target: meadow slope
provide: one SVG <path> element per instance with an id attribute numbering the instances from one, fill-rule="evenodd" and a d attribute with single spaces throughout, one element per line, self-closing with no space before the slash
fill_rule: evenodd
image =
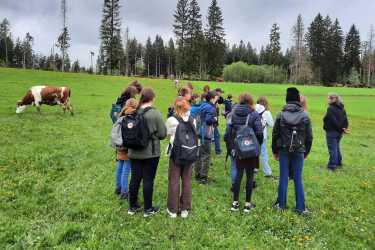
<path id="1" fill-rule="evenodd" d="M 271 206 L 276 197 L 277 182 L 265 179 L 261 173 L 256 177 L 259 184 L 253 195 L 257 208 L 249 215 L 229 213 L 231 201 L 229 167 L 225 167 L 224 156 L 216 157 L 209 174 L 213 180 L 207 187 L 193 183 L 193 212 L 188 219 L 169 219 L 165 212 L 167 192 L 167 161 L 165 156 L 161 159 L 155 186 L 154 202 L 162 206 L 163 212 L 147 220 L 139 215 L 130 218 L 126 213 L 128 203 L 119 201 L 114 195 L 114 151 L 109 146 L 109 134 L 111 126 L 109 115 L 111 104 L 131 78 L 7 69 L 0 67 L 0 249 L 43 249 L 47 248 L 72 249 L 253 249 L 375 249 L 375 201 L 375 89 L 361 89 L 310 87 L 299 87 L 302 93 L 308 97 L 309 112 L 313 120 L 314 140 L 312 152 L 305 165 L 304 175 L 307 204 L 313 214 L 307 218 L 298 216 L 291 210 L 294 206 L 294 188 L 291 181 L 289 185 L 289 211 L 281 213 L 272 210 Z M 326 93 L 336 91 L 344 97 L 352 133 L 343 139 L 344 165 L 343 169 L 333 173 L 326 171 L 327 152 L 322 124 L 322 118 L 326 109 Z M 28 88 L 36 84 L 65 85 L 71 87 L 75 116 L 64 115 L 59 107 L 42 107 L 42 115 L 37 114 L 35 108 L 31 107 L 22 115 L 15 115 L 15 104 L 25 93 Z M 236 97 L 244 90 L 256 97 L 263 95 L 268 96 L 275 116 L 284 103 L 284 95 L 287 85 L 212 83 L 211 88 L 219 86 Z M 171 104 L 176 92 L 170 80 L 139 79 L 146 86 L 152 86 L 157 92 L 156 106 L 166 115 L 167 107 Z M 273 159 L 271 163 L 275 174 L 279 175 L 277 164 Z M 196 88 L 200 90 L 205 83 L 193 82 Z"/>

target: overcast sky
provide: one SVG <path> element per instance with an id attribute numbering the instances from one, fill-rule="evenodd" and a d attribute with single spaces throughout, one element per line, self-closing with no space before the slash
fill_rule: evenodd
<path id="1" fill-rule="evenodd" d="M 319 11 L 323 16 L 328 14 L 333 18 L 338 18 L 345 34 L 352 23 L 356 24 L 360 31 L 362 39 L 366 39 L 371 24 L 375 24 L 375 0 L 217 0 L 223 11 L 227 42 L 237 42 L 241 40 L 250 41 L 257 49 L 268 42 L 268 36 L 272 23 L 277 22 L 281 28 L 281 40 L 283 48 L 289 47 L 291 28 L 300 12 L 307 27 Z M 0 19 L 9 18 L 13 38 L 18 37 L 23 37 L 27 31 L 35 38 L 34 47 L 35 51 L 45 54 L 49 53 L 61 29 L 61 17 L 59 12 L 60 0 L 0 0 Z M 166 41 L 173 37 L 172 22 L 177 0 L 121 0 L 122 29 L 129 27 L 131 37 L 135 36 L 139 40 L 144 42 L 149 36 L 153 37 L 157 34 L 161 34 Z M 89 50 L 97 53 L 99 45 L 99 29 L 103 0 L 67 0 L 68 6 L 68 24 L 71 35 L 71 47 L 69 51 L 71 60 L 79 59 L 82 65 L 89 65 Z M 211 0 L 198 0 L 205 21 L 208 6 Z"/>

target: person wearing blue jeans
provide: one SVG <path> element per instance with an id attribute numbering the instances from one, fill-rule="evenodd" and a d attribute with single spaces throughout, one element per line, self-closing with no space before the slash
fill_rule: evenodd
<path id="1" fill-rule="evenodd" d="M 116 163 L 116 190 L 120 190 L 120 198 L 125 199 L 127 199 L 129 190 L 129 178 L 131 167 L 130 161 L 128 160 L 117 160 Z"/>
<path id="2" fill-rule="evenodd" d="M 261 156 L 263 167 L 263 171 L 265 176 L 267 177 L 271 177 L 272 175 L 272 170 L 269 164 L 268 158 L 267 145 L 267 139 L 264 139 L 263 143 L 261 145 Z"/>
<path id="3" fill-rule="evenodd" d="M 323 120 L 324 124 L 324 129 L 326 132 L 326 138 L 329 155 L 329 160 L 327 166 L 329 170 L 333 171 L 342 166 L 342 157 L 341 153 L 340 144 L 343 134 L 348 134 L 349 132 L 348 128 L 349 124 L 346 112 L 341 97 L 334 93 L 328 95 L 327 101 L 329 106 L 326 114 Z"/>
<path id="4" fill-rule="evenodd" d="M 296 210 L 301 212 L 305 211 L 305 202 L 304 187 L 302 177 L 303 168 L 304 164 L 304 153 L 300 153 L 296 152 L 295 153 L 279 152 L 280 174 L 280 179 L 278 191 L 278 200 L 280 208 L 286 208 L 287 202 L 287 195 L 289 171 L 289 165 L 290 163 L 294 171 L 294 175 L 293 177 L 295 189 Z"/>
<path id="5" fill-rule="evenodd" d="M 290 171 L 289 166 L 293 171 L 293 178 L 295 187 L 296 207 L 296 213 L 303 215 L 310 213 L 306 208 L 302 173 L 303 171 L 304 161 L 310 153 L 313 139 L 311 121 L 308 115 L 304 110 L 300 102 L 300 97 L 299 92 L 295 87 L 287 89 L 286 104 L 281 112 L 277 115 L 272 134 L 272 149 L 275 159 L 279 161 L 280 173 L 278 192 L 278 196 L 274 208 L 283 210 L 287 208 L 287 195 L 289 172 Z"/>
<path id="6" fill-rule="evenodd" d="M 330 131 L 326 133 L 326 139 L 329 153 L 329 157 L 328 168 L 333 169 L 342 166 L 342 158 L 340 146 L 340 142 L 342 137 L 342 135 L 337 132 L 333 131 Z"/>
<path id="7" fill-rule="evenodd" d="M 214 137 L 215 149 L 215 153 L 218 155 L 220 155 L 222 151 L 221 152 L 221 147 L 220 134 L 218 126 L 214 126 Z"/>

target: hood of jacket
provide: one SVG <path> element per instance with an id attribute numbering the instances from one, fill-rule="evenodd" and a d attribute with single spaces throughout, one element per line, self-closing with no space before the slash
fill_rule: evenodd
<path id="1" fill-rule="evenodd" d="M 288 102 L 284 107 L 282 111 L 282 119 L 288 124 L 295 125 L 299 124 L 307 118 L 307 116 L 303 109 L 301 104 L 298 102 Z"/>

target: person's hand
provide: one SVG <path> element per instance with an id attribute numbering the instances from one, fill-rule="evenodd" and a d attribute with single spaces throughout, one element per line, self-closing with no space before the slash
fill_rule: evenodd
<path id="1" fill-rule="evenodd" d="M 304 155 L 304 156 L 305 161 L 308 157 L 308 155 Z"/>
<path id="2" fill-rule="evenodd" d="M 350 134 L 350 130 L 347 128 L 343 128 L 344 135 L 345 134 Z"/>
<path id="3" fill-rule="evenodd" d="M 275 160 L 278 161 L 279 161 L 279 155 L 277 154 L 273 154 Z"/>

